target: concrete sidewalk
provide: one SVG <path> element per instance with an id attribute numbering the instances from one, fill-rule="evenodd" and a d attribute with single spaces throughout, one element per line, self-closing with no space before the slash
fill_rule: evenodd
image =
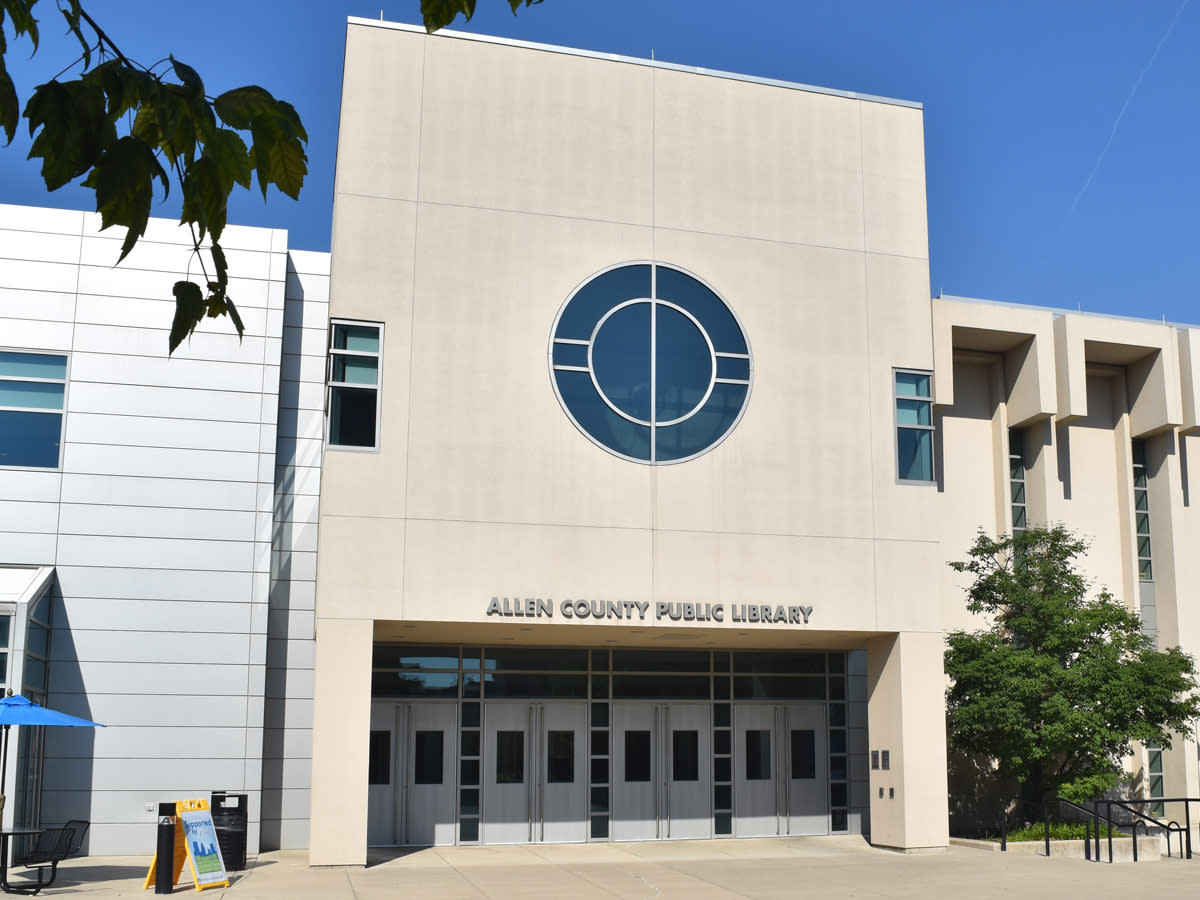
<path id="1" fill-rule="evenodd" d="M 1194 891 L 1200 875 L 1200 859 L 1117 865 L 984 851 L 955 845 L 945 852 L 906 855 L 870 848 L 857 836 L 660 843 L 431 848 L 372 857 L 368 868 L 308 868 L 306 851 L 267 852 L 252 860 L 247 871 L 232 874 L 231 888 L 204 890 L 204 900 L 502 900 L 658 900 L 663 897 L 684 900 L 794 900 L 798 898 L 906 898 L 925 900 L 972 898 L 1043 898 L 1055 900 L 1073 896 L 1145 896 L 1174 891 Z M 149 858 L 90 858 L 69 861 L 60 867 L 59 881 L 41 895 L 106 900 L 117 897 L 152 897 L 142 886 Z M 176 887 L 173 895 L 196 895 L 189 881 Z"/>

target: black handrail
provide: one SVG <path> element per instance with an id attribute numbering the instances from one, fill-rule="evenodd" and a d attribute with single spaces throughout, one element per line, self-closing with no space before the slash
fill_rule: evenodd
<path id="1" fill-rule="evenodd" d="M 1133 860 L 1138 861 L 1137 827 L 1141 825 L 1148 837 L 1151 825 L 1166 832 L 1167 856 L 1171 857 L 1171 834 L 1178 835 L 1180 857 L 1191 860 L 1192 850 L 1190 803 L 1200 801 L 1194 797 L 1158 798 L 1129 798 L 1125 800 L 1097 799 L 1091 809 L 1064 798 L 1063 797 L 1043 797 L 1040 810 L 1044 826 L 1044 846 L 1046 858 L 1050 856 L 1050 828 L 1049 805 L 1051 801 L 1060 805 L 1065 804 L 1091 818 L 1090 822 L 1085 819 L 1085 853 L 1089 860 L 1100 862 L 1101 820 L 1107 824 L 1108 863 L 1114 862 L 1113 837 L 1113 825 L 1120 825 L 1113 817 L 1114 805 L 1129 814 L 1132 825 Z M 1177 820 L 1164 821 L 1134 808 L 1131 804 L 1146 804 L 1183 803 L 1185 823 L 1181 825 Z M 1007 852 L 1007 808 L 1000 818 L 1000 850 Z M 1014 797 L 1008 801 L 1037 810 L 1038 804 L 1024 798 Z M 1100 806 L 1105 805 L 1106 814 L 1102 816 Z"/>
<path id="2" fill-rule="evenodd" d="M 1046 858 L 1050 857 L 1051 847 L 1049 805 L 1051 801 L 1060 805 L 1064 804 L 1077 810 L 1094 821 L 1094 827 L 1085 819 L 1085 847 L 1089 859 L 1099 861 L 1100 820 L 1107 821 L 1111 837 L 1112 819 L 1100 816 L 1098 804 L 1091 809 L 1061 797 L 1043 797 L 1040 808 L 1041 816 L 1044 826 L 1044 849 Z M 1000 818 L 1001 836 L 1001 852 L 1007 852 L 1007 814 L 1002 814 Z M 1012 797 L 1010 801 L 1038 810 L 1038 805 L 1034 802 L 1021 797 Z M 1094 855 L 1092 849 L 1092 834 L 1096 835 Z"/>
<path id="3" fill-rule="evenodd" d="M 1143 821 L 1152 823 L 1166 832 L 1168 858 L 1172 857 L 1170 840 L 1172 832 L 1178 836 L 1180 859 L 1192 859 L 1190 824 L 1190 805 L 1196 798 L 1163 798 L 1131 799 L 1126 801 L 1110 800 L 1106 801 L 1110 818 L 1112 806 L 1117 806 Z M 1130 803 L 1164 803 L 1168 802 L 1180 802 L 1184 803 L 1186 825 L 1182 826 L 1175 820 L 1165 822 L 1133 808 Z M 1110 836 L 1110 858 L 1111 856 L 1111 834 Z"/>
<path id="4" fill-rule="evenodd" d="M 1133 862 L 1138 862 L 1139 858 L 1137 838 L 1137 830 L 1139 826 L 1144 828 L 1149 835 L 1148 828 L 1143 821 L 1134 820 L 1131 828 L 1132 842 Z"/>

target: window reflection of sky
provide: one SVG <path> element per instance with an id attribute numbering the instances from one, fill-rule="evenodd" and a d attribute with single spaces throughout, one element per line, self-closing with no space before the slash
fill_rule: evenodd
<path id="1" fill-rule="evenodd" d="M 722 441 L 739 419 L 747 402 L 752 374 L 748 345 L 734 314 L 712 290 L 688 273 L 660 264 L 632 264 L 603 272 L 579 287 L 560 311 L 551 340 L 550 359 L 555 389 L 570 418 L 590 439 L 622 457 L 641 462 L 677 462 L 704 453 Z"/>

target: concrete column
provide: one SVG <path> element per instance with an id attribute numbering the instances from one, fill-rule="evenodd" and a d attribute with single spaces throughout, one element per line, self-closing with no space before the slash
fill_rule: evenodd
<path id="1" fill-rule="evenodd" d="M 943 633 L 904 632 L 868 641 L 868 736 L 873 765 L 875 752 L 887 752 L 889 768 L 870 770 L 871 844 L 906 851 L 948 847 L 947 757 L 945 744 Z"/>
<path id="2" fill-rule="evenodd" d="M 367 805 L 373 621 L 368 619 L 320 619 L 317 628 L 313 738 L 310 843 L 310 865 L 365 865 L 367 852 Z"/>

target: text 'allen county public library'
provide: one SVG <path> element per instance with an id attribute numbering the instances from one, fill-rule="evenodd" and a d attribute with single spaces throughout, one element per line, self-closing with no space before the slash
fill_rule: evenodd
<path id="1" fill-rule="evenodd" d="M 312 864 L 364 864 L 370 846 L 864 834 L 876 845 L 914 850 L 948 844 L 943 633 L 972 625 L 951 559 L 961 559 L 975 536 L 1060 520 L 1091 539 L 1086 574 L 1139 612 L 1161 645 L 1200 650 L 1200 521 L 1188 459 L 1200 424 L 1200 328 L 929 295 L 922 110 L 920 105 L 639 60 L 351 19 L 347 36 L 330 255 L 289 249 L 285 230 L 230 227 L 224 237 L 247 334 L 240 343 L 217 322 L 167 358 L 168 286 L 188 265 L 188 242 L 162 219 L 118 268 L 119 240 L 91 214 L 0 205 L 0 596 L 6 687 L 110 728 L 25 730 L 8 771 L 5 826 L 89 819 L 92 854 L 146 854 L 153 848 L 153 803 L 223 790 L 249 794 L 249 849 L 309 848 Z M 1161 796 L 1200 795 L 1195 742 L 1186 734 L 1168 751 L 1130 760 Z"/>
<path id="2" fill-rule="evenodd" d="M 696 622 L 725 622 L 726 605 L 721 603 L 656 602 L 652 614 L 649 601 L 609 601 L 565 600 L 558 604 L 559 616 L 564 619 L 624 619 L 646 621 L 649 613 L 651 619 Z M 730 621 L 735 622 L 790 624 L 806 624 L 813 610 L 811 606 L 776 606 L 749 604 L 732 604 L 730 608 Z M 493 597 L 487 607 L 486 615 L 552 619 L 554 615 L 554 601 L 540 598 L 499 598 Z"/>

